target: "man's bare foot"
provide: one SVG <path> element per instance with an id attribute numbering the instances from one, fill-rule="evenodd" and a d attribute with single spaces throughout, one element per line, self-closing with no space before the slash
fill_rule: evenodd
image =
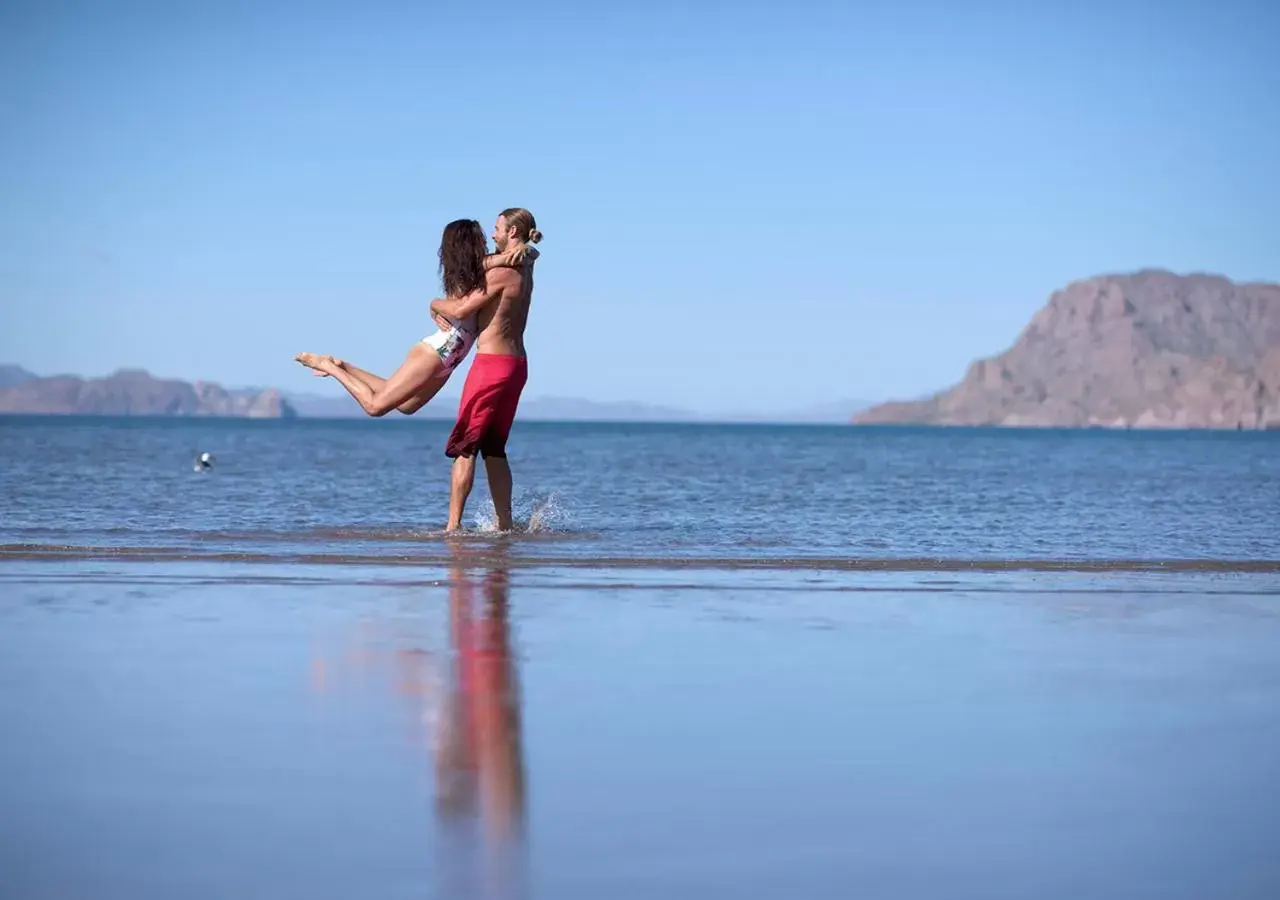
<path id="1" fill-rule="evenodd" d="M 342 367 L 342 361 L 328 355 L 304 352 L 296 355 L 295 360 L 307 367 L 313 369 L 313 373 L 318 377 L 328 377 L 331 369 Z"/>

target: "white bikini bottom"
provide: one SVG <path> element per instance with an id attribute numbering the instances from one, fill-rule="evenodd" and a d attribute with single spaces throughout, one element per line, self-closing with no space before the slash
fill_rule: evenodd
<path id="1" fill-rule="evenodd" d="M 429 336 L 424 338 L 422 342 L 436 351 L 439 356 L 444 369 L 450 371 L 457 367 L 465 358 L 476 340 L 476 334 L 467 329 L 455 327 L 445 330 L 440 330 Z"/>

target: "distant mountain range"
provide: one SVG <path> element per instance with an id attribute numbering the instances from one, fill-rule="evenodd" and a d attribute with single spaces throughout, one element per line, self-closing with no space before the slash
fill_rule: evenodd
<path id="1" fill-rule="evenodd" d="M 124 369 L 103 378 L 83 378 L 72 376 L 41 377 L 21 366 L 0 364 L 0 413 L 205 416 L 264 418 L 310 417 L 317 418 L 364 418 L 364 413 L 346 393 L 336 386 L 332 394 L 282 392 L 274 388 L 226 388 L 210 382 L 189 382 L 155 377 L 142 370 Z M 784 422 L 841 423 L 867 404 L 856 401 L 841 402 L 773 415 L 759 413 L 715 414 L 629 401 L 604 402 L 562 397 L 530 397 L 522 401 L 520 414 L 525 420 L 562 421 L 697 422 Z M 455 394 L 442 394 L 415 415 L 421 419 L 450 419 L 456 414 L 459 396 Z"/>
<path id="2" fill-rule="evenodd" d="M 0 365 L 0 413 L 68 415 L 219 416 L 251 418 L 279 418 L 295 416 L 296 412 L 278 390 L 270 389 L 254 392 L 231 392 L 214 383 L 199 381 L 193 383 L 172 379 L 159 379 L 140 369 L 122 369 L 104 378 L 88 379 L 66 375 L 40 377 L 17 365 Z"/>

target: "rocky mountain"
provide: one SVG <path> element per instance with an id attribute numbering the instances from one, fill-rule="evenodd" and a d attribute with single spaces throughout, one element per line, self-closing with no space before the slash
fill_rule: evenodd
<path id="1" fill-rule="evenodd" d="M 1005 353 L 973 362 L 959 384 L 921 401 L 882 403 L 853 416 L 854 423 L 914 423 L 969 425 L 1087 427 L 1280 428 L 1280 284 L 1238 283 L 1214 275 L 1177 275 L 1166 271 L 1148 270 L 1125 275 L 1111 275 L 1076 282 L 1053 294 Z"/>
<path id="2" fill-rule="evenodd" d="M 297 413 L 278 390 L 268 389 L 248 395 L 231 392 L 214 383 L 199 381 L 192 383 L 177 380 L 156 378 L 142 370 L 122 369 L 105 378 L 85 379 L 71 376 L 31 377 L 0 389 L 0 413 L 53 414 L 209 416 L 260 418 L 292 417 Z"/>

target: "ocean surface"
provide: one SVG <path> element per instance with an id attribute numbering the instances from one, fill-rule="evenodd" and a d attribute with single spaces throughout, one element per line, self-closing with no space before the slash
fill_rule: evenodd
<path id="1" fill-rule="evenodd" d="M 107 420 L 0 417 L 0 896 L 6 900 L 150 898 L 983 898 L 1277 898 L 1280 878 L 1280 434 L 518 423 L 511 442 L 519 529 L 495 533 L 481 474 L 466 535 L 442 536 L 449 463 L 442 453 L 448 422 Z M 200 452 L 215 454 L 211 471 L 193 470 Z"/>
<path id="2" fill-rule="evenodd" d="M 526 533 L 511 548 L 518 558 L 657 561 L 714 558 L 744 561 L 864 560 L 1033 561 L 1280 560 L 1280 433 L 947 430 L 834 427 L 519 423 L 509 449 L 515 477 L 517 517 Z M 126 553 L 364 556 L 438 555 L 447 504 L 449 461 L 442 452 L 450 422 L 404 420 L 111 420 L 0 417 L 0 544 L 99 548 Z M 471 529 L 483 531 L 493 517 L 481 475 L 469 511 Z M 192 470 L 200 452 L 214 453 L 215 466 L 204 474 Z"/>

